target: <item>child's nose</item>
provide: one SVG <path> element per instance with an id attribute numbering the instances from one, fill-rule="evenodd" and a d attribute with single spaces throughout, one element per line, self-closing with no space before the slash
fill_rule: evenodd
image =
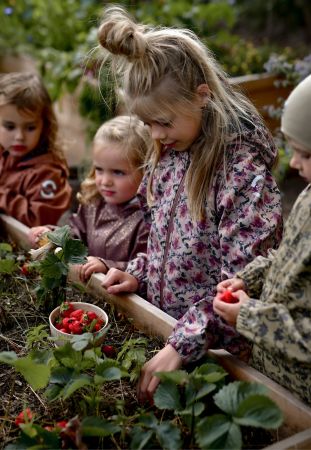
<path id="1" fill-rule="evenodd" d="M 24 138 L 24 132 L 22 128 L 17 127 L 15 131 L 15 138 L 19 140 L 23 140 Z"/>
<path id="2" fill-rule="evenodd" d="M 291 158 L 289 163 L 290 167 L 294 169 L 299 170 L 300 167 L 299 158 L 294 154 Z"/>
<path id="3" fill-rule="evenodd" d="M 164 128 L 159 125 L 155 124 L 152 124 L 150 127 L 151 131 L 151 135 L 152 139 L 157 140 L 161 140 L 165 139 L 166 135 Z"/>
<path id="4" fill-rule="evenodd" d="M 107 186 L 112 184 L 112 178 L 110 173 L 106 172 L 102 175 L 101 180 L 101 182 L 102 184 Z"/>

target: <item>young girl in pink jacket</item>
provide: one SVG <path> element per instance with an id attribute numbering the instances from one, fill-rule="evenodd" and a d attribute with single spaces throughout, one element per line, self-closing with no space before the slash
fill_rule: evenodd
<path id="1" fill-rule="evenodd" d="M 223 348 L 244 358 L 249 350 L 249 343 L 231 327 L 214 314 L 212 304 L 217 284 L 242 268 L 257 255 L 266 254 L 269 248 L 278 246 L 282 227 L 280 194 L 271 172 L 277 153 L 272 138 L 255 108 L 243 95 L 231 86 L 227 77 L 208 50 L 192 32 L 180 29 L 154 28 L 135 23 L 122 8 L 111 6 L 105 10 L 98 33 L 99 41 L 105 55 L 111 58 L 122 86 L 123 99 L 130 112 L 138 115 L 149 128 L 154 144 L 154 150 L 149 158 L 149 164 L 139 191 L 144 212 L 150 208 L 151 226 L 147 250 L 129 263 L 125 272 L 115 269 L 108 271 L 104 285 L 111 294 L 138 291 L 152 303 L 178 320 L 165 346 L 143 367 L 138 389 L 139 400 L 144 400 L 152 396 L 159 381 L 153 372 L 174 370 L 189 362 L 198 360 L 210 349 Z"/>

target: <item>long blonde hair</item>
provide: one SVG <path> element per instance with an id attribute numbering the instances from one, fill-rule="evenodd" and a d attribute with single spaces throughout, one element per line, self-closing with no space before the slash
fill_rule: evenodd
<path id="1" fill-rule="evenodd" d="M 109 120 L 102 125 L 97 131 L 93 140 L 93 145 L 104 143 L 116 143 L 121 146 L 124 153 L 124 157 L 127 158 L 134 171 L 136 169 L 143 171 L 146 156 L 150 153 L 152 145 L 152 141 L 149 133 L 143 122 L 133 115 L 129 116 L 122 115 Z M 78 200 L 83 204 L 95 201 L 101 197 L 97 189 L 95 181 L 95 169 L 93 166 L 85 179 L 81 184 L 81 190 L 77 196 Z"/>
<path id="2" fill-rule="evenodd" d="M 0 75 L 0 107 L 9 104 L 16 106 L 19 111 L 39 115 L 44 123 L 38 145 L 38 148 L 42 148 L 55 155 L 65 163 L 65 159 L 63 151 L 58 140 L 58 123 L 53 108 L 52 102 L 48 92 L 43 83 L 42 79 L 34 73 L 30 72 L 14 72 Z"/>
<path id="3" fill-rule="evenodd" d="M 129 109 L 139 115 L 164 111 L 182 112 L 191 114 L 198 86 L 202 84 L 208 84 L 210 95 L 209 100 L 202 113 L 202 132 L 191 148 L 192 156 L 186 179 L 186 187 L 188 192 L 190 212 L 193 218 L 202 218 L 210 187 L 216 170 L 225 156 L 225 147 L 234 131 L 238 137 L 242 132 L 242 121 L 253 123 L 254 116 L 259 117 L 258 112 L 245 96 L 230 85 L 228 78 L 209 50 L 191 30 L 147 26 L 136 23 L 121 6 L 108 6 L 104 12 L 98 32 L 99 43 L 103 49 L 103 65 L 109 57 L 117 80 L 121 80 L 121 87 L 124 93 L 125 103 Z M 148 191 L 148 202 L 152 203 L 153 198 L 151 189 L 152 175 L 160 158 L 161 146 L 158 141 L 150 158 L 151 172 Z M 148 104 L 152 104 L 156 107 L 148 111 Z"/>

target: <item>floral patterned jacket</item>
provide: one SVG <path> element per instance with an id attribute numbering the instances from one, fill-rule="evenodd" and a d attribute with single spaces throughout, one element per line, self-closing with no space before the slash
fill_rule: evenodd
<path id="1" fill-rule="evenodd" d="M 127 271 L 139 280 L 141 296 L 147 291 L 147 298 L 150 302 L 178 320 L 176 325 L 168 341 L 179 353 L 184 362 L 197 360 L 210 348 L 225 348 L 233 354 L 241 354 L 249 344 L 234 330 L 213 314 L 212 301 L 216 291 L 216 285 L 223 279 L 230 277 L 258 255 L 266 255 L 269 248 L 278 246 L 282 232 L 281 205 L 280 193 L 271 174 L 271 167 L 275 159 L 277 151 L 267 130 L 259 125 L 252 129 L 246 128 L 243 136 L 233 136 L 226 149 L 226 170 L 221 166 L 216 174 L 206 207 L 206 216 L 204 220 L 194 221 L 189 214 L 187 194 L 184 181 L 191 158 L 191 152 L 167 151 L 162 155 L 153 178 L 154 203 L 151 209 L 151 228 L 149 236 L 147 254 L 140 254 L 127 265 Z M 140 195 L 145 198 L 148 173 L 146 174 L 140 188 Z M 141 206 L 147 211 L 146 201 Z"/>
<path id="2" fill-rule="evenodd" d="M 252 298 L 241 307 L 237 322 L 237 330 L 255 343 L 252 354 L 251 364 L 310 404 L 311 404 L 311 256 L 311 184 L 299 196 L 287 221 L 284 237 L 278 250 L 271 253 L 267 258 L 258 257 L 237 274 L 247 284 L 247 292 Z"/>

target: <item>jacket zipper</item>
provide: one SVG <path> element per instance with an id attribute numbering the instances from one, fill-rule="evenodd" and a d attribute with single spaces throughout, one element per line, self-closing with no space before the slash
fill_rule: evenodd
<path id="1" fill-rule="evenodd" d="M 160 280 L 160 306 L 162 309 L 163 305 L 163 299 L 164 279 L 165 267 L 168 253 L 170 237 L 172 232 L 173 226 L 173 222 L 175 211 L 176 211 L 177 203 L 180 197 L 181 190 L 183 186 L 188 167 L 186 167 L 186 169 L 184 173 L 178 188 L 174 199 L 173 202 L 170 214 L 169 222 L 168 227 L 167 234 L 165 242 L 165 247 L 161 273 Z"/>

